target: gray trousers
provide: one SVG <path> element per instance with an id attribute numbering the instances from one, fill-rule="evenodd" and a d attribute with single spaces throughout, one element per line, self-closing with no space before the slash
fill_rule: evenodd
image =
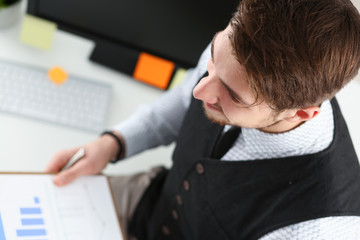
<path id="1" fill-rule="evenodd" d="M 150 170 L 146 172 L 143 172 L 131 175 L 123 176 L 119 176 L 109 177 L 110 185 L 113 193 L 114 199 L 115 204 L 120 221 L 121 227 L 125 236 L 124 236 L 127 240 L 131 240 L 136 239 L 129 235 L 127 230 L 129 222 L 134 214 L 134 211 L 142 196 L 144 192 L 149 185 L 151 181 L 164 167 L 155 167 Z"/>

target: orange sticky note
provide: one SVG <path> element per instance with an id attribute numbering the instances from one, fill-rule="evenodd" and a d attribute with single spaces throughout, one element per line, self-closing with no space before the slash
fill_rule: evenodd
<path id="1" fill-rule="evenodd" d="M 166 89 L 170 81 L 173 72 L 176 65 L 172 62 L 150 54 L 146 53 L 141 53 L 138 59 L 133 75 L 133 77 L 148 84 L 152 85 L 161 89 Z"/>
<path id="2" fill-rule="evenodd" d="M 51 81 L 56 84 L 59 85 L 63 84 L 67 79 L 68 77 L 68 75 L 65 70 L 60 67 L 52 67 L 48 72 L 48 76 Z"/>

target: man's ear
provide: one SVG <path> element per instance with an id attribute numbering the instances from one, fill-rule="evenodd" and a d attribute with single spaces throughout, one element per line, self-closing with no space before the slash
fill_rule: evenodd
<path id="1" fill-rule="evenodd" d="M 320 113 L 321 109 L 317 106 L 310 106 L 312 107 L 308 107 L 297 110 L 296 111 L 294 115 L 287 118 L 285 118 L 289 121 L 294 122 L 301 122 L 309 120 L 315 117 Z"/>

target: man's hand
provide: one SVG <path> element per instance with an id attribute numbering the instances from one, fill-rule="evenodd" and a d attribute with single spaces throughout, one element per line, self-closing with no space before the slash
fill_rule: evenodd
<path id="1" fill-rule="evenodd" d="M 85 148 L 85 154 L 83 158 L 82 158 L 72 166 L 66 170 L 62 171 L 61 170 L 75 153 L 81 148 L 79 147 L 73 148 L 60 151 L 56 153 L 50 161 L 45 170 L 46 172 L 51 173 L 58 173 L 54 179 L 54 183 L 58 186 L 63 186 L 70 183 L 77 178 L 84 175 L 98 174 L 106 167 L 107 163 L 117 155 L 119 148 L 114 138 L 108 135 L 104 135 L 95 141 L 81 147 Z"/>

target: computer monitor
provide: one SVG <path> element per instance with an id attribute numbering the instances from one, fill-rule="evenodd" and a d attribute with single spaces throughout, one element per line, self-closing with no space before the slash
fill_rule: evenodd
<path id="1" fill-rule="evenodd" d="M 239 0 L 228 0 L 224 1 L 212 0 L 28 0 L 28 13 L 57 23 L 60 29 L 77 34 L 95 41 L 96 45 L 90 59 L 94 61 L 133 76 L 138 79 L 160 88 L 165 89 L 178 68 L 188 68 L 194 66 L 203 50 L 211 40 L 214 34 L 226 26 L 235 10 Z M 147 78 L 159 78 L 157 79 L 145 79 Z"/>

